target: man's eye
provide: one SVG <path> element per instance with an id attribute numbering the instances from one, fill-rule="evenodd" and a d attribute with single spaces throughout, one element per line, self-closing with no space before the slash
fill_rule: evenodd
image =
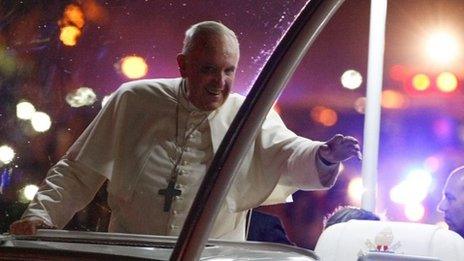
<path id="1" fill-rule="evenodd" d="M 214 73 L 216 72 L 216 68 L 212 66 L 204 66 L 202 67 L 201 67 L 200 71 L 203 73 L 209 73 L 207 74 Z"/>
<path id="2" fill-rule="evenodd" d="M 234 69 L 227 69 L 226 71 L 225 69 L 225 74 L 231 76 L 229 75 L 233 75 L 235 71 Z"/>

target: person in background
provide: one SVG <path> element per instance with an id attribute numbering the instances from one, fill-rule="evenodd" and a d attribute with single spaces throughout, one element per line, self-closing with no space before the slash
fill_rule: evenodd
<path id="1" fill-rule="evenodd" d="M 346 222 L 353 219 L 358 220 L 380 220 L 380 217 L 373 213 L 369 211 L 359 208 L 351 206 L 339 206 L 330 214 L 324 219 L 324 229 L 325 229 L 335 224 L 339 223 Z"/>
<path id="2" fill-rule="evenodd" d="M 281 221 L 278 217 L 265 213 L 256 210 L 252 210 L 251 215 L 249 227 L 247 236 L 247 240 L 252 241 L 268 242 L 286 244 L 290 245 L 294 245 L 294 243 L 290 241 L 281 222 Z"/>
<path id="3" fill-rule="evenodd" d="M 437 207 L 438 211 L 443 213 L 445 222 L 448 224 L 450 230 L 454 231 L 463 237 L 464 237 L 464 165 L 453 170 L 448 177 L 443 190 L 443 196 Z"/>

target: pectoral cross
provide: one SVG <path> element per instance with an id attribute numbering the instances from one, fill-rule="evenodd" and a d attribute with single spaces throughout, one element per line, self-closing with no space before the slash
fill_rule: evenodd
<path id="1" fill-rule="evenodd" d="M 164 212 L 169 212 L 171 208 L 172 202 L 173 197 L 181 195 L 181 190 L 175 188 L 175 179 L 171 179 L 168 184 L 167 188 L 165 189 L 160 189 L 158 193 L 160 195 L 164 195 L 165 198 L 164 203 Z"/>

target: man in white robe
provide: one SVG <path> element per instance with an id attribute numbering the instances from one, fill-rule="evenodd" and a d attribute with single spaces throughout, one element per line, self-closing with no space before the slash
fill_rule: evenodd
<path id="1" fill-rule="evenodd" d="M 235 34 L 222 24 L 214 22 L 202 22 L 191 27 L 186 33 L 183 51 L 177 57 L 181 78 L 144 80 L 126 83 L 115 92 L 107 104 L 59 162 L 51 168 L 43 184 L 21 219 L 11 225 L 10 232 L 14 234 L 34 234 L 37 228 L 52 227 L 63 228 L 75 213 L 87 205 L 104 182 L 108 180 L 108 203 L 112 211 L 109 228 L 111 232 L 169 235 L 179 234 L 195 195 L 220 143 L 244 99 L 241 95 L 230 94 L 239 57 L 239 45 Z M 337 135 L 326 143 L 313 141 L 299 136 L 288 130 L 276 112 L 271 111 L 264 122 L 255 141 L 246 155 L 210 235 L 213 238 L 244 240 L 246 210 L 262 204 L 283 203 L 286 197 L 299 189 L 310 190 L 327 188 L 333 185 L 337 176 L 340 162 L 360 153 L 358 142 L 354 138 Z"/>

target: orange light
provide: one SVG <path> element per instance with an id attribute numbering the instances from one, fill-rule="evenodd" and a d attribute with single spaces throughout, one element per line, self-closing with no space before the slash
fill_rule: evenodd
<path id="1" fill-rule="evenodd" d="M 384 90 L 382 93 L 382 99 L 381 103 L 382 107 L 390 109 L 396 109 L 403 108 L 405 104 L 405 100 L 404 96 L 400 93 L 396 91 L 392 90 Z"/>
<path id="2" fill-rule="evenodd" d="M 438 89 L 443 92 L 451 92 L 455 90 L 456 90 L 458 84 L 458 80 L 456 76 L 453 73 L 449 72 L 443 72 L 439 74 L 436 80 L 436 84 Z"/>
<path id="3" fill-rule="evenodd" d="M 428 76 L 424 74 L 416 74 L 412 79 L 412 84 L 415 89 L 419 91 L 423 91 L 429 88 L 430 86 L 430 80 Z"/>
<path id="4" fill-rule="evenodd" d="M 81 28 L 84 26 L 85 22 L 84 18 L 84 14 L 79 5 L 71 4 L 66 7 L 64 11 L 63 16 L 58 23 L 61 29 L 60 35 L 60 39 L 64 45 L 69 46 L 75 46 L 79 37 L 80 37 L 82 33 Z"/>
<path id="5" fill-rule="evenodd" d="M 331 126 L 335 125 L 338 119 L 337 114 L 334 110 L 330 109 L 327 108 L 322 111 L 320 117 L 320 123 L 323 125 L 328 127 Z"/>
<path id="6" fill-rule="evenodd" d="M 319 123 L 327 127 L 335 125 L 335 124 L 338 120 L 337 113 L 333 110 L 332 109 L 321 106 L 315 106 L 311 111 L 311 117 L 314 121 Z"/>
<path id="7" fill-rule="evenodd" d="M 84 26 L 85 22 L 84 18 L 84 14 L 82 10 L 79 6 L 74 4 L 69 4 L 65 9 L 62 21 L 64 25 L 68 25 L 71 23 L 75 25 L 76 27 L 81 28 Z"/>
<path id="8" fill-rule="evenodd" d="M 92 21 L 98 23 L 103 23 L 107 22 L 108 16 L 108 14 L 106 10 L 95 0 L 87 0 L 82 2 L 82 8 L 85 14 L 85 19 L 89 21 Z"/>
<path id="9" fill-rule="evenodd" d="M 80 29 L 74 26 L 66 26 L 62 28 L 61 29 L 60 36 L 60 40 L 62 41 L 64 45 L 68 46 L 72 46 L 76 45 L 78 37 L 79 38 L 81 34 L 81 33 Z"/>
<path id="10" fill-rule="evenodd" d="M 121 60 L 121 69 L 123 74 L 127 77 L 131 79 L 141 78 L 141 77 L 145 76 L 148 70 L 148 67 L 144 59 L 140 57 L 136 56 L 127 56 Z"/>
<path id="11" fill-rule="evenodd" d="M 311 114 L 311 119 L 316 122 L 319 122 L 320 117 L 321 113 L 325 108 L 326 107 L 321 106 L 318 106 L 314 107 L 311 111 L 310 116 Z"/>

